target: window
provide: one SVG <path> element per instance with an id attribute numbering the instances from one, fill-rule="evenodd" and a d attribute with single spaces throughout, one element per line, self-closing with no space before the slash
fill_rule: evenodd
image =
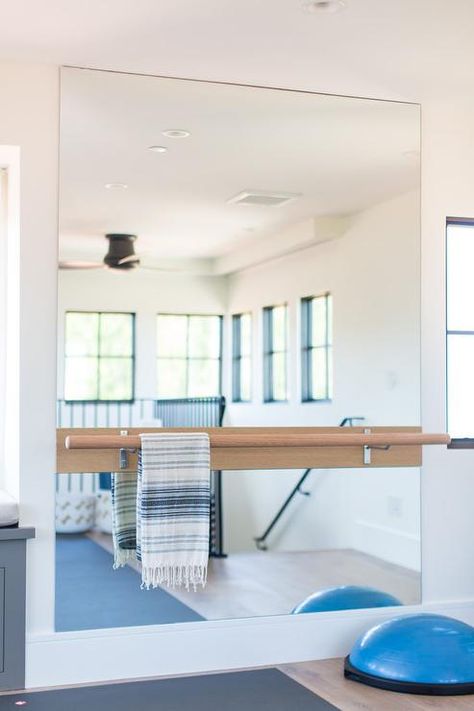
<path id="1" fill-rule="evenodd" d="M 247 402 L 251 400 L 251 363 L 252 341 L 252 317 L 250 313 L 232 315 L 232 338 L 233 358 L 232 377 L 233 379 L 232 386 L 233 402 Z"/>
<path id="2" fill-rule="evenodd" d="M 263 375 L 264 397 L 265 402 L 287 401 L 287 305 L 264 307 L 263 314 L 264 342 L 264 371 Z"/>
<path id="3" fill-rule="evenodd" d="M 67 312 L 65 330 L 65 399 L 71 401 L 131 401 L 134 397 L 134 313 Z"/>
<path id="4" fill-rule="evenodd" d="M 330 294 L 301 299 L 302 370 L 302 400 L 306 402 L 328 400 L 332 399 L 332 299 Z"/>
<path id="5" fill-rule="evenodd" d="M 474 437 L 474 282 L 472 273 L 474 262 L 474 221 L 447 220 L 447 248 L 446 252 L 447 268 L 447 423 L 449 434 L 455 438 Z"/>
<path id="6" fill-rule="evenodd" d="M 211 315 L 186 315 L 158 314 L 157 322 L 157 397 L 163 399 L 194 397 L 207 397 L 219 395 L 221 390 L 222 317 Z"/>

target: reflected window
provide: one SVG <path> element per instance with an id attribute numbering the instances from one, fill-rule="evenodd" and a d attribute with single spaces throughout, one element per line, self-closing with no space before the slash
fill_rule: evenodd
<path id="1" fill-rule="evenodd" d="M 164 399 L 217 396 L 221 394 L 222 325 L 222 317 L 214 315 L 161 314 L 157 315 L 157 398 Z"/>
<path id="2" fill-rule="evenodd" d="M 134 396 L 134 313 L 78 312 L 67 312 L 65 326 L 65 359 L 64 396 L 67 401 L 132 401 Z"/>
<path id="3" fill-rule="evenodd" d="M 252 315 L 248 313 L 232 315 L 232 353 L 233 357 L 232 374 L 232 393 L 234 402 L 248 402 L 252 400 L 251 385 L 251 364 L 252 342 Z"/>
<path id="4" fill-rule="evenodd" d="M 446 252 L 447 274 L 447 425 L 450 435 L 455 438 L 474 437 L 474 367 L 474 281 L 473 276 L 474 254 L 474 221 L 457 220 L 453 219 L 447 222 L 447 248 Z"/>
<path id="5" fill-rule="evenodd" d="M 305 298 L 301 300 L 301 326 L 302 348 L 302 400 L 306 402 L 330 400 L 332 396 L 332 296 L 327 293 L 319 296 Z"/>
<path id="6" fill-rule="evenodd" d="M 264 371 L 263 375 L 264 397 L 264 402 L 276 402 L 288 400 L 287 385 L 287 360 L 288 344 L 287 321 L 287 304 L 264 307 L 263 313 L 264 343 Z"/>

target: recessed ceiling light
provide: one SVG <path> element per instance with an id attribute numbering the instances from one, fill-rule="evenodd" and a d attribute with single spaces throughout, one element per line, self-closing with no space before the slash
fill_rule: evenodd
<path id="1" fill-rule="evenodd" d="M 163 131 L 162 134 L 167 137 L 174 138 L 185 138 L 190 136 L 191 134 L 189 131 L 181 129 L 170 129 Z"/>
<path id="2" fill-rule="evenodd" d="M 124 183 L 107 183 L 103 186 L 107 189 L 114 190 L 120 190 L 127 189 L 128 185 Z"/>
<path id="3" fill-rule="evenodd" d="M 303 0 L 302 5 L 304 10 L 310 13 L 319 13 L 324 14 L 335 13 L 345 8 L 347 3 L 346 4 L 346 0 Z"/>
<path id="4" fill-rule="evenodd" d="M 148 150 L 158 153 L 164 153 L 168 151 L 167 147 L 159 145 L 153 145 L 148 147 Z"/>

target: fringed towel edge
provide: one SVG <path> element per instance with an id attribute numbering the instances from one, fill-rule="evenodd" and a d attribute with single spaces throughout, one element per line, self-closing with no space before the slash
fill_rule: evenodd
<path id="1" fill-rule="evenodd" d="M 122 549 L 114 546 L 114 556 L 113 569 L 116 570 L 127 565 L 131 561 L 137 561 L 136 551 L 132 550 Z"/>
<path id="2" fill-rule="evenodd" d="M 203 565 L 175 565 L 147 566 L 142 567 L 142 589 L 146 589 L 155 588 L 161 585 L 165 585 L 172 588 L 184 586 L 188 590 L 192 587 L 195 591 L 198 586 L 205 587 L 207 580 L 207 564 Z"/>

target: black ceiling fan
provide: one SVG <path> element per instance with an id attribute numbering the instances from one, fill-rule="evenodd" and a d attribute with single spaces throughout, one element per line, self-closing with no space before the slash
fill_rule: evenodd
<path id="1" fill-rule="evenodd" d="M 140 266 L 140 258 L 135 254 L 134 242 L 138 239 L 136 235 L 120 233 L 110 233 L 105 235 L 109 242 L 109 248 L 102 262 L 72 261 L 59 261 L 59 268 L 65 270 L 77 270 L 98 269 L 102 268 L 120 271 L 129 271 Z"/>

